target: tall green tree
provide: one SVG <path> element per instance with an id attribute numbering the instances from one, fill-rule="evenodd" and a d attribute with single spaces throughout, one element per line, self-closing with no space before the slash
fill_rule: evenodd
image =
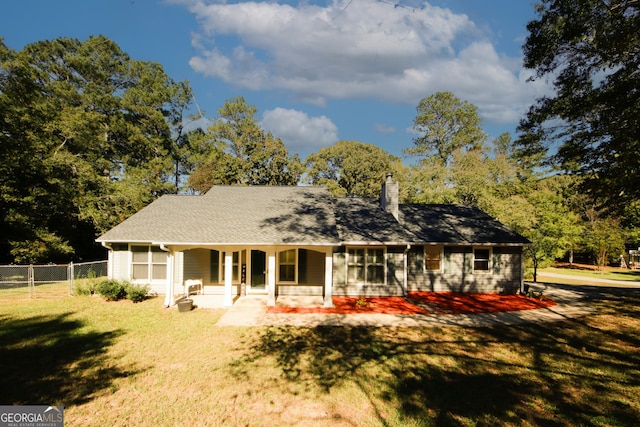
<path id="1" fill-rule="evenodd" d="M 326 186 L 335 197 L 379 197 L 381 187 L 387 173 L 392 173 L 395 180 L 403 182 L 405 174 L 399 158 L 374 145 L 357 141 L 350 141 L 342 140 L 331 146 L 322 148 L 316 153 L 309 155 L 306 160 L 307 174 L 306 180 L 311 184 Z M 401 185 L 400 188 L 406 189 L 407 185 Z"/>
<path id="2" fill-rule="evenodd" d="M 565 175 L 558 175 L 538 180 L 527 196 L 529 225 L 518 230 L 533 243 L 525 251 L 532 264 L 535 282 L 537 278 L 537 269 L 552 264 L 555 260 L 564 256 L 569 250 L 575 246 L 583 233 L 582 221 L 570 204 L 570 200 L 564 194 L 565 189 L 571 186 L 570 181 L 572 177 Z"/>
<path id="3" fill-rule="evenodd" d="M 108 38 L 97 36 L 84 41 L 64 38 L 33 43 L 17 53 L 0 42 L 0 106 L 3 116 L 0 126 L 0 205 L 2 209 L 1 226 L 5 231 L 0 237 L 0 258 L 4 261 L 29 262 L 66 260 L 72 256 L 76 259 L 95 256 L 95 236 L 135 212 L 161 194 L 174 191 L 173 164 L 177 133 L 173 127 L 180 122 L 191 92 L 186 84 L 177 84 L 166 75 L 159 64 L 133 60 Z"/>
<path id="4" fill-rule="evenodd" d="M 417 114 L 414 120 L 414 130 L 420 135 L 413 140 L 414 146 L 404 150 L 406 154 L 417 155 L 446 166 L 450 163 L 455 152 L 480 149 L 486 140 L 486 135 L 481 127 L 481 120 L 474 105 L 466 101 L 462 101 L 450 92 L 438 92 L 433 95 L 422 99 L 417 107 Z"/>
<path id="5" fill-rule="evenodd" d="M 243 96 L 227 100 L 218 112 L 218 116 L 204 134 L 198 136 L 199 140 L 207 146 L 208 155 L 206 159 L 200 163 L 189 180 L 189 186 L 198 191 L 205 191 L 216 184 L 259 185 L 297 185 L 303 170 L 302 162 L 297 154 L 290 157 L 282 140 L 263 130 L 255 117 L 257 110 L 255 106 L 247 104 Z"/>
<path id="6" fill-rule="evenodd" d="M 450 92 L 438 92 L 419 101 L 413 127 L 418 135 L 413 142 L 413 146 L 404 150 L 405 154 L 419 156 L 419 163 L 411 169 L 411 188 L 409 200 L 419 203 L 453 203 L 476 204 L 477 200 L 473 191 L 481 191 L 482 187 L 470 188 L 483 179 L 479 174 L 483 173 L 475 166 L 484 166 L 483 162 L 487 158 L 485 143 L 487 137 L 481 127 L 481 120 L 474 105 L 460 100 Z M 473 164 L 473 170 L 468 168 Z"/>
<path id="7" fill-rule="evenodd" d="M 538 99 L 521 123 L 520 130 L 523 134 L 518 143 L 524 157 L 541 159 L 557 150 L 550 160 L 566 171 L 577 173 L 584 177 L 584 189 L 612 209 L 622 211 L 626 205 L 640 198 L 640 188 L 637 184 L 640 178 L 640 90 L 640 47 L 640 0 L 541 0 L 536 7 L 538 17 L 528 24 L 529 35 L 524 45 L 525 66 L 535 71 L 534 79 L 552 80 L 555 93 Z"/>

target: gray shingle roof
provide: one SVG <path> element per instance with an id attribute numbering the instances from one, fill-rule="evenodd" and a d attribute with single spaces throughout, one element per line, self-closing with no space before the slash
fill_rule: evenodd
<path id="1" fill-rule="evenodd" d="M 339 243 L 331 197 L 326 189 L 317 187 L 214 186 L 203 196 L 163 196 L 100 237 L 97 241 L 114 242 L 126 242 L 135 241 L 171 243 L 248 244 L 287 244 L 334 245 Z"/>
<path id="2" fill-rule="evenodd" d="M 247 245 L 267 245 L 280 244 L 303 245 L 378 244 L 451 244 L 462 245 L 485 244 L 507 244 L 522 245 L 530 242 L 478 209 L 453 205 L 400 205 L 400 223 L 389 213 L 382 210 L 377 200 L 357 198 L 333 198 L 325 188 L 314 187 L 230 186 L 214 186 L 203 196 L 170 195 L 163 196 L 98 238 L 102 242 L 140 242 L 174 244 Z"/>
<path id="3" fill-rule="evenodd" d="M 523 245 L 531 243 L 527 239 L 511 230 L 498 221 L 477 208 L 465 206 L 434 204 L 427 205 L 411 204 L 400 205 L 399 216 L 405 227 L 412 231 L 423 243 L 431 243 L 471 245 L 482 244 L 504 244 Z"/>
<path id="4" fill-rule="evenodd" d="M 392 214 L 383 210 L 380 205 L 380 201 L 376 199 L 350 198 L 341 198 L 336 200 L 336 221 L 341 241 L 348 244 L 408 244 L 416 241 L 417 237 L 410 231 L 399 223 Z"/>

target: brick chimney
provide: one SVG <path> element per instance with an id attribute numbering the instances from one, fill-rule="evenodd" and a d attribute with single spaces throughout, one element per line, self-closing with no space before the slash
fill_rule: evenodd
<path id="1" fill-rule="evenodd" d="M 398 221 L 399 215 L 399 187 L 397 182 L 393 182 L 393 176 L 391 173 L 387 173 L 386 177 L 386 181 L 382 184 L 381 199 L 381 206 L 383 210 L 391 213 Z"/>

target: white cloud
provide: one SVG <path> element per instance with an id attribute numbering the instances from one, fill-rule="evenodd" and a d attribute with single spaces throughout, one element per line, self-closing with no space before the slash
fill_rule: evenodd
<path id="1" fill-rule="evenodd" d="M 326 116 L 310 117 L 305 113 L 297 110 L 280 108 L 276 108 L 272 110 L 266 110 L 260 123 L 263 128 L 272 132 L 276 137 L 280 137 L 288 148 L 290 152 L 305 155 L 322 147 L 331 145 L 338 141 L 337 128 L 335 124 Z"/>
<path id="2" fill-rule="evenodd" d="M 302 2 L 295 6 L 272 2 L 206 3 L 202 0 L 186 1 L 202 27 L 200 33 L 194 36 L 193 45 L 201 52 L 190 60 L 193 69 L 206 75 L 219 78 L 228 83 L 256 90 L 282 89 L 291 91 L 301 100 L 322 106 L 331 98 L 372 98 L 415 105 L 421 98 L 443 90 L 450 90 L 457 96 L 478 106 L 481 116 L 494 122 L 510 122 L 517 118 L 536 95 L 543 89 L 541 85 L 528 84 L 522 77 L 520 58 L 500 56 L 481 29 L 466 16 L 425 2 L 416 7 L 395 7 L 390 2 L 358 0 L 335 0 L 323 6 Z"/>
<path id="3" fill-rule="evenodd" d="M 375 130 L 380 133 L 387 134 L 394 133 L 396 129 L 394 127 L 379 123 L 375 123 Z"/>

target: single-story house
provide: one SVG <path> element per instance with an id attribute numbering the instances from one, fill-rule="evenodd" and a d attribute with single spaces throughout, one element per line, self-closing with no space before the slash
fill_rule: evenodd
<path id="1" fill-rule="evenodd" d="M 389 175 L 383 186 L 380 200 L 357 198 L 335 198 L 323 187 L 241 186 L 214 186 L 204 195 L 164 195 L 97 239 L 108 249 L 108 277 L 149 284 L 154 291 L 165 295 L 165 306 L 173 305 L 178 297 L 189 292 L 184 283 L 196 279 L 202 283 L 203 294 L 224 294 L 224 304 L 230 306 L 236 295 L 265 293 L 268 305 L 274 305 L 278 295 L 321 295 L 327 308 L 332 306 L 332 295 L 359 296 L 381 296 L 404 295 L 412 291 L 445 291 L 515 293 L 521 288 L 523 277 L 523 248 L 529 241 L 476 208 L 466 206 L 398 203 L 398 185 Z"/>

